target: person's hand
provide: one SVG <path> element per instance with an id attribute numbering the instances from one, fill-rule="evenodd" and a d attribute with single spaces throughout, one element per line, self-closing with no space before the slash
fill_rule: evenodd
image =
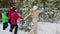
<path id="1" fill-rule="evenodd" d="M 26 20 L 26 18 L 23 19 Z"/>

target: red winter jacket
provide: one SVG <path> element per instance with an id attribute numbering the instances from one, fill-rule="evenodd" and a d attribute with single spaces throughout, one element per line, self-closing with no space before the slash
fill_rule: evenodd
<path id="1" fill-rule="evenodd" d="M 11 13 L 11 24 L 13 25 L 17 25 L 17 20 L 18 18 L 23 19 L 23 17 L 18 15 L 15 11 L 14 13 Z"/>
<path id="2" fill-rule="evenodd" d="M 10 18 L 11 16 L 11 11 L 9 10 L 7 10 L 6 14 L 8 17 L 8 19 L 12 19 Z"/>

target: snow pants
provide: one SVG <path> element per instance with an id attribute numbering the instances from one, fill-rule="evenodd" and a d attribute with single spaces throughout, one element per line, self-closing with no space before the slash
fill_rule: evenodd
<path id="1" fill-rule="evenodd" d="M 18 25 L 11 25 L 10 32 L 14 31 L 12 30 L 15 29 L 14 32 L 14 34 L 17 34 L 18 29 Z"/>
<path id="2" fill-rule="evenodd" d="M 4 30 L 8 27 L 8 23 L 6 22 L 7 23 L 3 23 L 3 30 Z"/>

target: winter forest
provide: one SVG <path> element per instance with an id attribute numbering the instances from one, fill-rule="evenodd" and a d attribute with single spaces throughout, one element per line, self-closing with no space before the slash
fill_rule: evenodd
<path id="1" fill-rule="evenodd" d="M 0 8 L 7 8 L 11 6 L 12 5 L 13 5 L 17 6 L 18 10 L 18 12 L 22 15 L 27 15 L 25 14 L 30 12 L 29 11 L 32 7 L 32 2 L 37 2 L 38 4 L 39 9 L 44 8 L 44 13 L 41 13 L 39 17 L 41 19 L 39 21 L 52 22 L 58 22 L 60 19 L 60 14 L 59 16 L 60 12 L 60 0 L 8 0 L 10 1 L 6 0 L 0 0 Z M 21 12 L 22 11 L 24 12 Z M 30 20 L 30 19 L 29 18 L 29 20 Z"/>
<path id="2" fill-rule="evenodd" d="M 38 34 L 42 33 L 41 34 L 44 34 L 45 33 L 45 34 L 60 34 L 60 29 L 59 28 L 60 28 L 60 0 L 0 0 L 0 24 L 2 28 L 2 23 L 1 22 L 2 22 L 2 8 L 5 8 L 7 9 L 10 8 L 11 6 L 13 6 L 13 5 L 17 7 L 17 9 L 18 10 L 17 12 L 19 15 L 21 15 L 25 17 L 26 15 L 28 15 L 33 6 L 33 4 L 32 4 L 33 2 L 37 2 L 38 10 L 41 10 L 42 8 L 44 8 L 44 12 L 43 12 L 39 14 L 38 18 L 39 18 L 38 22 L 40 23 L 38 24 L 39 26 L 38 26 L 38 31 L 37 32 L 38 32 Z M 17 21 L 18 22 L 19 31 L 18 31 L 18 34 L 20 34 L 20 32 L 21 32 L 21 34 L 26 34 L 26 32 L 29 32 L 32 29 L 33 23 L 32 23 L 32 17 L 31 16 L 27 18 L 25 21 L 20 21 L 19 19 Z M 3 28 L 0 29 L 1 31 L 0 31 L 0 34 L 1 34 L 1 32 L 3 32 L 1 29 Z M 9 29 L 9 27 L 7 29 Z M 26 23 L 24 24 L 24 23 Z M 44 28 L 46 28 L 44 29 Z M 5 33 L 5 31 L 4 32 Z M 45 32 L 45 31 L 47 31 Z M 54 32 L 52 33 L 52 32 Z M 23 25 L 24 25 L 24 26 Z M 20 31 L 21 30 L 21 31 Z M 6 31 L 7 32 L 7 31 Z M 47 32 L 48 32 L 48 33 Z M 3 34 L 3 33 L 2 34 Z M 10 34 L 11 34 L 11 33 Z"/>

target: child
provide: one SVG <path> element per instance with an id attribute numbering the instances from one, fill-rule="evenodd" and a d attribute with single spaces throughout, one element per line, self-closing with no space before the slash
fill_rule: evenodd
<path id="1" fill-rule="evenodd" d="M 39 11 L 37 10 L 38 6 L 37 8 L 37 3 L 36 2 L 32 3 L 34 4 L 33 8 L 30 12 L 24 19 L 24 20 L 30 16 L 32 16 L 32 21 L 34 24 L 31 30 L 28 34 L 33 34 L 31 33 L 37 34 L 37 30 L 38 18 L 39 13 L 43 12 L 44 9 Z"/>
<path id="2" fill-rule="evenodd" d="M 10 31 L 11 33 L 15 27 L 15 29 L 14 34 L 17 34 L 18 28 L 17 20 L 18 18 L 23 19 L 23 17 L 18 15 L 16 11 L 17 11 L 17 9 L 14 5 L 11 10 L 12 10 L 11 17 L 11 23 L 12 25 Z"/>
<path id="3" fill-rule="evenodd" d="M 8 18 L 6 14 L 5 15 L 6 9 L 2 9 L 2 17 L 3 29 L 4 31 L 8 26 Z"/>

